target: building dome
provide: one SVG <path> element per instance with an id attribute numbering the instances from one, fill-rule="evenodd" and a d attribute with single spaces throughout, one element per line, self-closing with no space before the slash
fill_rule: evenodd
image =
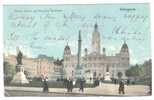
<path id="1" fill-rule="evenodd" d="M 71 54 L 71 50 L 69 46 L 67 45 L 69 44 L 67 44 L 64 49 L 64 54 Z"/>
<path id="2" fill-rule="evenodd" d="M 65 47 L 65 51 L 70 50 L 70 48 L 67 44 Z"/>
<path id="3" fill-rule="evenodd" d="M 128 46 L 125 41 L 121 48 L 121 52 L 128 52 Z"/>
<path id="4" fill-rule="evenodd" d="M 122 46 L 122 48 L 127 49 L 128 49 L 128 47 L 126 43 L 125 42 Z"/>

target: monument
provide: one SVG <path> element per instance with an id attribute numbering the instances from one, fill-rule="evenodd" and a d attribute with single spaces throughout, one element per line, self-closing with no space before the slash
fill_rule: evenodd
<path id="1" fill-rule="evenodd" d="M 82 67 L 80 63 L 82 62 L 80 62 L 81 60 L 81 40 L 82 42 L 81 37 L 81 31 L 79 31 L 79 35 L 78 46 L 78 52 L 77 61 L 77 65 L 75 71 L 75 77 L 76 81 L 78 79 L 84 78 L 83 77 Z"/>
<path id="2" fill-rule="evenodd" d="M 104 77 L 104 81 L 111 81 L 110 72 L 109 71 L 109 67 L 107 66 L 106 72 Z"/>
<path id="3" fill-rule="evenodd" d="M 16 72 L 15 76 L 14 76 L 12 81 L 10 82 L 13 84 L 28 84 L 29 82 L 26 77 L 24 73 L 24 65 L 22 63 L 22 59 L 23 55 L 21 51 L 19 49 L 18 51 L 16 59 L 17 61 L 16 68 Z"/>

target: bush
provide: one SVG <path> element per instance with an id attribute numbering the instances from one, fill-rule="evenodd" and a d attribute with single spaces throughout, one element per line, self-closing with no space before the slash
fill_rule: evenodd
<path id="1" fill-rule="evenodd" d="M 10 83 L 13 78 L 14 77 L 6 77 L 4 80 L 4 84 L 6 85 L 10 84 Z"/>

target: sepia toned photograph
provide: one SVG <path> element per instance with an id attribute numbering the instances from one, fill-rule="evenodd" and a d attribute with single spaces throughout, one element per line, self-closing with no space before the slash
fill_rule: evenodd
<path id="1" fill-rule="evenodd" d="M 3 5 L 3 43 L 4 47 L 3 54 L 4 93 L 5 97 L 27 97 L 31 96 L 38 97 L 68 97 L 103 96 L 111 97 L 116 96 L 120 97 L 135 96 L 152 96 L 152 62 L 151 43 L 150 20 L 150 7 L 149 3 L 121 3 L 117 4 L 111 3 L 113 4 L 72 4 L 38 5 Z"/>

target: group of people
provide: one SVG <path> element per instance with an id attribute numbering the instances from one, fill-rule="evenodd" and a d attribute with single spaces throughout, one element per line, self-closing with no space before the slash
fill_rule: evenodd
<path id="1" fill-rule="evenodd" d="M 84 85 L 85 81 L 81 79 L 79 80 L 75 83 L 74 82 L 72 79 L 69 79 L 65 81 L 67 90 L 67 92 L 72 92 L 74 86 L 78 85 L 79 87 L 79 91 L 84 92 Z M 119 90 L 118 88 L 119 92 L 118 90 L 119 94 L 125 94 L 125 85 L 124 81 L 120 80 L 122 81 L 119 81 Z M 93 82 L 96 84 L 97 82 L 99 85 L 98 81 Z M 128 86 L 128 83 L 127 84 Z"/>
<path id="2" fill-rule="evenodd" d="M 79 91 L 84 92 L 84 80 L 81 79 L 77 81 L 76 82 L 71 79 L 66 80 L 68 79 L 65 80 L 65 85 L 67 89 L 67 92 L 72 92 L 73 88 L 79 86 Z"/>
<path id="3" fill-rule="evenodd" d="M 99 86 L 100 82 L 97 78 L 94 82 L 94 87 L 97 86 Z"/>
<path id="4" fill-rule="evenodd" d="M 67 80 L 66 79 L 66 84 L 67 92 L 72 92 L 73 88 L 73 80 L 71 79 Z"/>
<path id="5" fill-rule="evenodd" d="M 65 85 L 67 89 L 67 92 L 72 92 L 73 91 L 73 87 L 78 86 L 79 86 L 79 91 L 84 92 L 84 85 L 85 81 L 81 79 L 79 80 L 75 83 L 76 82 L 71 79 L 66 80 L 68 79 L 65 80 Z M 47 84 L 48 78 L 46 77 L 42 79 L 43 85 L 43 92 L 46 93 L 49 91 L 48 82 Z M 118 90 L 119 94 L 125 94 L 125 85 L 124 81 L 120 81 L 119 84 L 119 89 Z"/>
<path id="6" fill-rule="evenodd" d="M 64 82 L 67 89 L 67 92 L 72 92 L 73 88 L 77 83 L 79 86 L 79 91 L 85 92 L 84 91 L 84 80 L 79 80 L 78 83 L 77 82 L 75 83 L 76 82 L 71 79 L 69 79 L 67 80 L 66 78 L 65 82 Z M 48 79 L 49 78 L 46 77 L 42 78 L 43 87 L 43 91 L 44 93 L 48 93 L 49 89 L 48 84 Z"/>

